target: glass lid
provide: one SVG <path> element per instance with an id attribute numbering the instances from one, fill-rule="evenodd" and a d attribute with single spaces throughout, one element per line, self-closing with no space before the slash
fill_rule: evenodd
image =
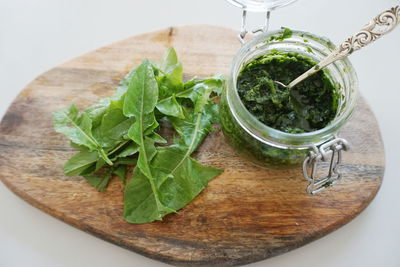
<path id="1" fill-rule="evenodd" d="M 273 10 L 287 5 L 292 3 L 296 1 L 297 0 L 225 0 L 228 2 L 233 5 L 243 9 L 247 11 L 256 12 L 265 12 Z"/>

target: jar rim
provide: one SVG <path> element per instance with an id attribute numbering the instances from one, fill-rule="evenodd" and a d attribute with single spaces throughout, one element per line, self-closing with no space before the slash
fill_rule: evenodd
<path id="1" fill-rule="evenodd" d="M 250 49 L 255 47 L 259 44 L 267 45 L 292 41 L 293 43 L 293 38 L 301 37 L 303 40 L 306 39 L 332 51 L 336 47 L 326 37 L 322 37 L 308 32 L 292 30 L 292 36 L 278 41 L 267 41 L 273 36 L 282 36 L 283 29 L 260 34 L 247 42 L 239 49 L 232 62 L 229 83 L 231 84 L 226 89 L 231 91 L 227 93 L 227 102 L 234 117 L 243 129 L 255 138 L 264 143 L 278 147 L 284 148 L 288 147 L 293 148 L 309 148 L 310 145 L 317 145 L 334 136 L 334 135 L 351 116 L 356 104 L 358 81 L 356 73 L 350 61 L 346 58 L 339 60 L 346 68 L 344 75 L 348 75 L 352 81 L 353 87 L 351 91 L 353 95 L 346 104 L 345 110 L 337 116 L 327 125 L 323 128 L 314 131 L 302 133 L 289 133 L 281 131 L 266 125 L 260 121 L 246 109 L 237 91 L 237 77 L 236 72 L 238 65 Z M 239 115 L 231 100 L 231 96 L 239 106 L 240 111 L 244 113 L 249 120 L 243 120 Z M 253 130 L 255 126 L 259 131 Z M 240 65 L 238 74 L 242 68 Z M 302 43 L 302 45 L 307 45 L 307 43 Z"/>

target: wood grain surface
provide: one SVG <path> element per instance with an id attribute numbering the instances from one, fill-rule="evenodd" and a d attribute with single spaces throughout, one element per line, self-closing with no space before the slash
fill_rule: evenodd
<path id="1" fill-rule="evenodd" d="M 79 177 L 68 177 L 63 175 L 62 165 L 74 152 L 66 138 L 54 132 L 51 121 L 51 112 L 74 103 L 80 108 L 86 107 L 111 94 L 113 89 L 132 66 L 140 63 L 143 58 L 157 61 L 168 46 L 174 46 L 183 64 L 186 78 L 194 76 L 204 77 L 220 73 L 227 74 L 233 56 L 239 47 L 235 31 L 223 28 L 203 25 L 171 28 L 133 37 L 96 50 L 58 66 L 41 75 L 26 87 L 9 108 L 0 125 L 0 177 L 3 183 L 19 196 L 43 211 L 67 223 L 96 236 L 154 259 L 177 265 L 231 266 L 257 261 L 292 250 L 319 238 L 346 224 L 362 211 L 375 196 L 381 184 L 384 171 L 384 151 L 378 127 L 373 114 L 364 100 L 360 99 L 354 116 L 340 134 L 351 143 L 351 150 L 344 155 L 343 180 L 333 188 L 311 197 L 305 193 L 305 183 L 299 169 L 281 171 L 260 169 L 237 156 L 226 144 L 220 131 L 209 135 L 194 156 L 202 163 L 224 169 L 224 173 L 210 182 L 209 186 L 192 202 L 177 213 L 166 216 L 163 221 L 139 225 L 126 223 L 122 218 L 123 198 L 123 187 L 119 179 L 114 179 L 105 193 L 98 192 Z"/>

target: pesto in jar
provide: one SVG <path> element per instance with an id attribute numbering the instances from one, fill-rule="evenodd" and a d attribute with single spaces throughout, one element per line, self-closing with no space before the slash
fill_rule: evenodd
<path id="1" fill-rule="evenodd" d="M 244 66 L 237 79 L 237 89 L 240 97 L 247 110 L 255 116 L 260 121 L 268 126 L 281 131 L 289 133 L 301 133 L 314 131 L 323 128 L 333 120 L 336 114 L 338 106 L 338 96 L 337 91 L 334 85 L 327 75 L 324 70 L 318 72 L 301 82 L 290 90 L 276 84 L 272 81 L 279 81 L 285 84 L 288 84 L 307 70 L 317 64 L 310 58 L 295 52 L 284 52 L 273 50 L 271 52 L 254 59 Z"/>

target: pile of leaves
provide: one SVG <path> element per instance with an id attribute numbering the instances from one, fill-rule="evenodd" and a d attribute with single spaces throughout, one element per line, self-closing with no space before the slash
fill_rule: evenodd
<path id="1" fill-rule="evenodd" d="M 122 80 L 111 97 L 101 99 L 98 103 L 80 112 L 75 105 L 52 113 L 55 130 L 69 138 L 73 147 L 80 150 L 64 164 L 65 175 L 81 175 L 99 191 L 105 191 L 109 182 L 115 175 L 120 177 L 125 186 L 124 199 L 124 219 L 132 223 L 144 223 L 159 220 L 165 215 L 179 210 L 195 198 L 207 185 L 210 180 L 220 174 L 222 170 L 204 166 L 190 157 L 208 133 L 213 130 L 213 125 L 218 117 L 218 107 L 213 98 L 222 91 L 223 79 L 219 76 L 200 80 L 195 78 L 184 83 L 182 65 L 178 61 L 175 49 L 169 48 L 158 65 L 146 59 L 137 67 L 131 70 Z M 166 141 L 160 134 L 161 125 L 167 125 L 176 131 L 173 140 Z M 131 165 L 135 165 L 133 171 L 129 172 Z"/>

